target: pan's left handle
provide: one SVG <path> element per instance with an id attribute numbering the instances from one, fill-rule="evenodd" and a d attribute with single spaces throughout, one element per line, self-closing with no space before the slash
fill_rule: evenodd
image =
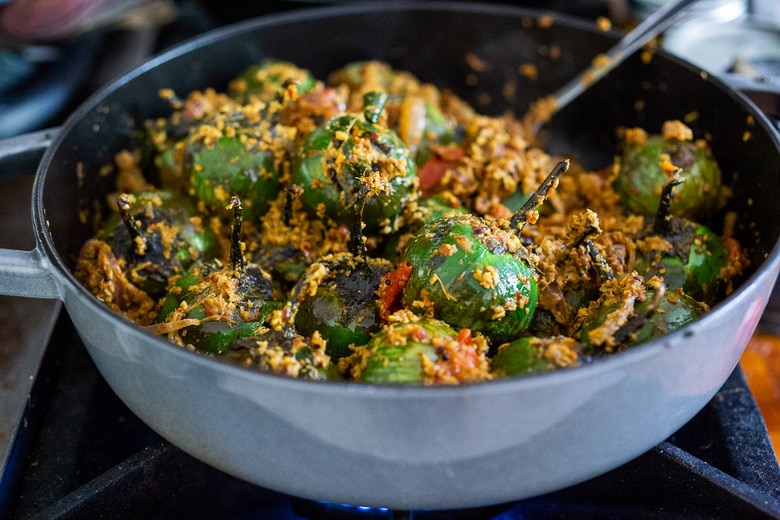
<path id="1" fill-rule="evenodd" d="M 0 249 L 0 294 L 4 295 L 46 299 L 63 299 L 61 286 L 54 274 L 54 269 L 47 260 L 38 250 L 26 251 L 7 249 Z"/>
<path id="2" fill-rule="evenodd" d="M 54 273 L 54 269 L 43 254 L 37 249 L 26 251 L 10 249 L 0 249 L 0 294 L 48 299 L 62 299 L 62 288 Z M 44 130 L 6 139 L 0 141 L 0 180 L 7 180 L 35 173 L 43 153 L 50 145 L 53 137 L 59 129 Z"/>
<path id="3" fill-rule="evenodd" d="M 36 172 L 41 158 L 50 145 L 59 128 L 52 128 L 0 140 L 0 179 L 7 179 L 32 174 Z"/>

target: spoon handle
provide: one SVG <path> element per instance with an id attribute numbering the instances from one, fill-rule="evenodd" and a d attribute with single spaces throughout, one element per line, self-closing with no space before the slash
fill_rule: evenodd
<path id="1" fill-rule="evenodd" d="M 583 71 L 553 94 L 555 102 L 554 110 L 558 111 L 580 95 L 589 87 L 621 63 L 642 46 L 677 21 L 682 11 L 696 0 L 672 0 L 664 4 L 623 37 L 617 44 L 604 54 L 599 57 L 591 66 Z"/>

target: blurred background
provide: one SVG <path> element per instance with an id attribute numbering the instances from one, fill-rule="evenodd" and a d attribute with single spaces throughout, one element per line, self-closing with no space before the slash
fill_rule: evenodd
<path id="1" fill-rule="evenodd" d="M 0 139 L 59 124 L 89 94 L 164 49 L 212 28 L 259 15 L 335 2 L 310 0 L 249 2 L 233 0 L 0 0 Z M 755 91 L 778 87 L 773 83 L 780 73 L 780 3 L 776 0 L 699 0 L 680 24 L 668 32 L 662 42 L 668 49 L 713 73 L 735 75 L 741 86 Z M 523 0 L 509 3 L 552 10 L 595 19 L 609 20 L 613 28 L 627 29 L 656 9 L 664 0 Z"/>

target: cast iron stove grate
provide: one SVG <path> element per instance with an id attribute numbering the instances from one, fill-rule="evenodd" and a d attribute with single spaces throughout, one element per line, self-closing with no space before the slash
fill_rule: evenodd
<path id="1" fill-rule="evenodd" d="M 16 483 L 10 508 L 11 518 L 231 518 L 317 518 L 367 518 L 522 519 L 588 517 L 609 518 L 780 518 L 780 471 L 762 418 L 738 368 L 703 411 L 666 441 L 630 463 L 584 483 L 540 497 L 484 508 L 441 512 L 425 511 L 403 512 L 378 509 L 352 508 L 303 500 L 251 485 L 199 462 L 155 435 L 119 401 L 98 373 L 64 312 L 56 327 L 33 392 L 30 408 L 17 439 Z"/>

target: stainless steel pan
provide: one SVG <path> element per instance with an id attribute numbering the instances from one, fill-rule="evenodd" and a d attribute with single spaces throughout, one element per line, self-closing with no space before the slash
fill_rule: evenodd
<path id="1" fill-rule="evenodd" d="M 119 317 L 81 287 L 70 272 L 80 246 L 93 233 L 90 216 L 114 182 L 98 172 L 128 140 L 133 127 L 146 118 L 168 113 L 156 92 L 169 87 L 181 94 L 207 86 L 222 87 L 246 66 L 267 56 L 285 59 L 311 69 L 318 77 L 352 60 L 375 58 L 412 71 L 424 80 L 451 88 L 486 112 L 523 111 L 536 97 L 554 90 L 617 40 L 588 23 L 556 15 L 551 26 L 539 22 L 540 12 L 506 7 L 454 3 L 360 4 L 291 12 L 254 20 L 205 35 L 151 61 L 107 87 L 79 108 L 56 135 L 41 162 L 32 197 L 32 214 L 37 244 L 33 251 L 0 251 L 0 293 L 61 299 L 102 375 L 131 410 L 172 443 L 217 468 L 265 487 L 308 498 L 405 509 L 466 507 L 507 501 L 540 494 L 588 479 L 638 456 L 676 431 L 706 404 L 734 368 L 763 311 L 780 267 L 778 203 L 780 199 L 780 143 L 768 120 L 740 94 L 691 66 L 660 52 L 647 64 L 633 57 L 558 115 L 548 129 L 550 149 L 576 155 L 591 169 L 607 167 L 615 151 L 615 127 L 631 124 L 657 130 L 664 119 L 688 117 L 696 135 L 711 135 L 712 148 L 735 192 L 729 209 L 739 215 L 735 233 L 750 250 L 751 272 L 738 289 L 703 318 L 664 338 L 586 366 L 538 376 L 451 388 L 402 387 L 301 381 L 255 372 L 181 349 Z M 540 73 L 535 82 L 518 74 L 518 65 L 534 62 Z M 489 65 L 480 73 L 468 68 L 466 54 L 473 53 Z M 517 97 L 502 97 L 503 86 L 511 81 L 516 84 Z"/>

